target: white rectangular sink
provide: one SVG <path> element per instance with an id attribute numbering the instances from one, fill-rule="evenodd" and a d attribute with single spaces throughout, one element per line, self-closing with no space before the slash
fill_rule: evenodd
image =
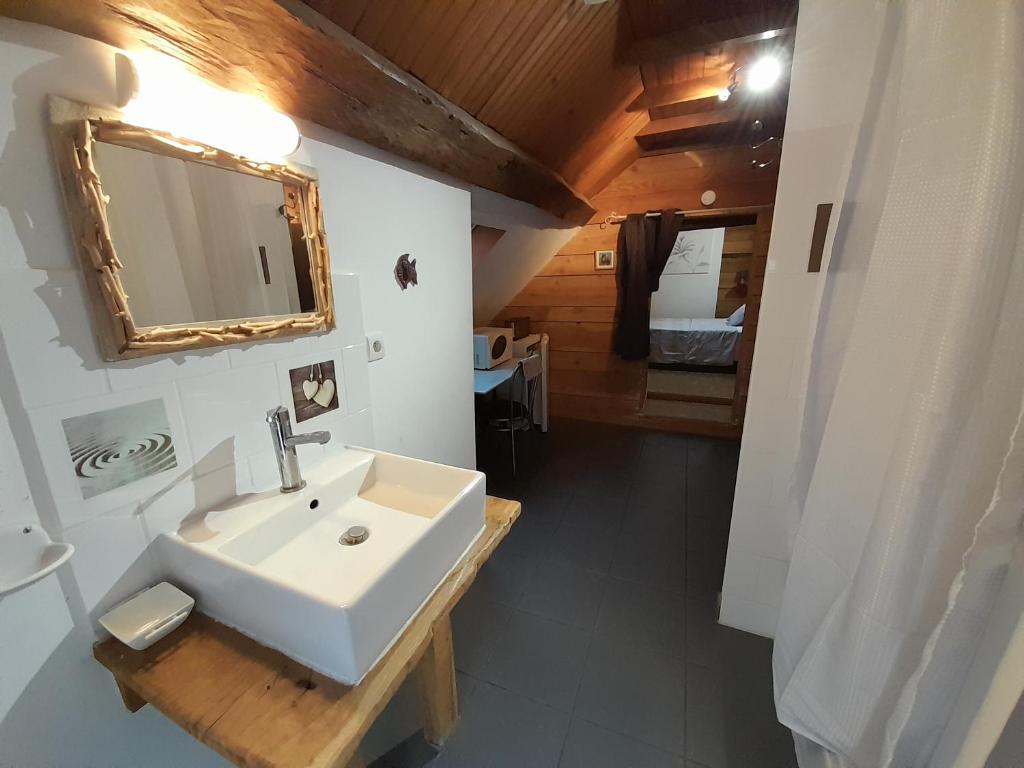
<path id="1" fill-rule="evenodd" d="M 485 483 L 481 473 L 370 450 L 348 448 L 306 472 L 307 486 L 298 493 L 283 494 L 276 490 L 239 498 L 222 507 L 191 516 L 176 532 L 160 536 L 159 545 L 172 581 L 196 598 L 198 609 L 334 679 L 352 684 L 360 682 L 483 530 L 485 523 Z M 360 526 L 370 533 L 360 544 L 345 543 L 345 533 Z"/>

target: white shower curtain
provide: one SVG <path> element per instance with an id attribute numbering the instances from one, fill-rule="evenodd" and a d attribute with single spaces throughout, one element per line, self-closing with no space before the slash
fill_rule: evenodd
<path id="1" fill-rule="evenodd" d="M 1020 540 L 1024 502 L 1024 192 L 1024 4 L 1014 0 L 910 0 L 891 5 L 828 268 L 806 388 L 800 455 L 792 493 L 801 518 L 794 521 L 793 553 L 776 640 L 774 663 L 778 712 L 783 723 L 857 768 L 936 768 L 935 749 L 975 652 L 1014 547 Z"/>

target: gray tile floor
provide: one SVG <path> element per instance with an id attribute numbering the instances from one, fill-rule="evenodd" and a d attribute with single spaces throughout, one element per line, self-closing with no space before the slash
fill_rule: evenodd
<path id="1" fill-rule="evenodd" d="M 719 626 L 715 620 L 716 595 L 721 585 L 738 453 L 736 444 L 572 422 L 557 422 L 547 435 L 526 435 L 520 446 L 520 472 L 510 479 L 506 443 L 481 435 L 480 465 L 488 474 L 488 492 L 523 501 L 524 513 L 453 614 L 462 719 L 446 747 L 430 765 L 436 768 L 789 768 L 795 766 L 790 735 L 775 720 L 770 666 L 771 644 L 767 640 Z"/>

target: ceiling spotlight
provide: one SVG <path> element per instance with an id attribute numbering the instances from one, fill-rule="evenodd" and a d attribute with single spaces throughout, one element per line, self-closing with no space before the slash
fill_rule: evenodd
<path id="1" fill-rule="evenodd" d="M 759 92 L 771 88 L 778 80 L 782 73 L 782 66 L 778 58 L 771 56 L 764 56 L 756 61 L 747 72 L 746 83 L 751 90 Z"/>
<path id="2" fill-rule="evenodd" d="M 728 87 L 724 87 L 719 90 L 717 95 L 719 100 L 723 102 L 728 101 L 732 93 Z"/>

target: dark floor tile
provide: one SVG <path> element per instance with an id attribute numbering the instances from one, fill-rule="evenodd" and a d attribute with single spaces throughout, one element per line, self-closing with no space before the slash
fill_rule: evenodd
<path id="1" fill-rule="evenodd" d="M 487 599 L 499 603 L 514 606 L 518 603 L 529 582 L 537 560 L 527 552 L 521 552 L 515 546 L 502 543 L 480 569 L 473 587 L 475 591 Z"/>
<path id="2" fill-rule="evenodd" d="M 574 493 L 573 487 L 570 483 L 543 485 L 535 483 L 526 484 L 515 500 L 520 501 L 522 505 L 522 519 L 529 519 L 533 521 L 546 522 L 556 525 L 561 522 L 565 509 L 570 503 Z"/>
<path id="3" fill-rule="evenodd" d="M 574 524 L 563 521 L 556 531 L 547 553 L 549 558 L 603 573 L 607 573 L 618 539 L 618 530 L 597 523 L 585 524 Z"/>
<path id="4" fill-rule="evenodd" d="M 691 515 L 686 518 L 686 545 L 688 550 L 708 550 L 716 552 L 726 552 L 728 544 L 730 515 L 704 516 Z"/>
<path id="5" fill-rule="evenodd" d="M 559 768 L 687 768 L 683 758 L 583 720 L 575 719 L 571 724 Z"/>
<path id="6" fill-rule="evenodd" d="M 652 467 L 643 467 L 636 475 L 631 486 L 629 498 L 630 503 L 638 506 L 653 507 L 669 510 L 685 511 L 687 496 L 685 470 L 663 469 Z"/>
<path id="7" fill-rule="evenodd" d="M 685 745 L 685 665 L 682 660 L 651 650 L 639 651 L 635 643 L 625 641 L 618 635 L 594 635 L 576 704 L 575 716 L 627 735 L 676 754 L 683 754 Z"/>
<path id="8" fill-rule="evenodd" d="M 627 503 L 621 498 L 609 496 L 589 496 L 577 494 L 565 508 L 563 520 L 571 524 L 595 524 L 618 529 L 626 515 Z"/>
<path id="9" fill-rule="evenodd" d="M 471 698 L 479 683 L 478 679 L 462 671 L 456 670 L 456 684 L 458 700 L 460 711 L 470 704 Z"/>
<path id="10" fill-rule="evenodd" d="M 686 553 L 686 591 L 688 595 L 697 596 L 715 595 L 721 591 L 724 577 L 725 559 L 725 552 L 709 550 L 695 549 Z"/>
<path id="11" fill-rule="evenodd" d="M 791 732 L 776 721 L 769 680 L 751 680 L 730 670 L 711 670 L 695 665 L 687 665 L 687 728 L 686 751 L 687 757 L 711 768 L 747 768 L 752 765 L 767 768 L 796 768 Z"/>
<path id="12" fill-rule="evenodd" d="M 684 594 L 686 587 L 686 531 L 687 521 L 681 511 L 647 507 L 637 507 L 631 504 L 621 527 L 618 545 L 613 556 L 610 572 L 615 577 L 650 585 Z"/>
<path id="13" fill-rule="evenodd" d="M 571 626 L 520 611 L 515 611 L 480 669 L 480 677 L 484 680 L 561 710 L 571 711 L 586 659 L 590 633 Z"/>
<path id="14" fill-rule="evenodd" d="M 473 706 L 465 711 L 456 729 L 438 758 L 431 764 L 432 768 L 556 768 L 569 724 L 569 715 L 493 685 L 481 683 L 474 695 Z"/>
<path id="15" fill-rule="evenodd" d="M 599 573 L 552 560 L 541 560 L 537 564 L 529 584 L 523 594 L 518 606 L 521 610 L 588 630 L 594 627 L 604 594 L 607 578 Z"/>
<path id="16" fill-rule="evenodd" d="M 370 764 L 369 768 L 422 768 L 432 764 L 437 755 L 439 750 L 428 743 L 425 739 L 422 731 L 418 731 L 406 739 Z"/>
<path id="17" fill-rule="evenodd" d="M 617 466 L 615 467 L 590 467 L 578 476 L 574 484 L 577 497 L 607 500 L 612 500 L 622 503 L 628 499 L 633 478 L 633 473 L 631 468 Z"/>
<path id="18" fill-rule="evenodd" d="M 596 634 L 612 637 L 617 645 L 624 647 L 633 646 L 635 653 L 645 653 L 649 650 L 672 657 L 683 657 L 685 650 L 686 626 L 686 599 L 681 595 L 648 586 L 611 579 L 608 584 L 595 629 Z"/>
<path id="19" fill-rule="evenodd" d="M 494 643 L 504 630 L 512 614 L 512 607 L 488 600 L 477 591 L 474 586 L 459 602 L 452 612 L 453 638 L 455 664 L 457 669 L 478 677 L 478 673 L 490 653 Z"/>

